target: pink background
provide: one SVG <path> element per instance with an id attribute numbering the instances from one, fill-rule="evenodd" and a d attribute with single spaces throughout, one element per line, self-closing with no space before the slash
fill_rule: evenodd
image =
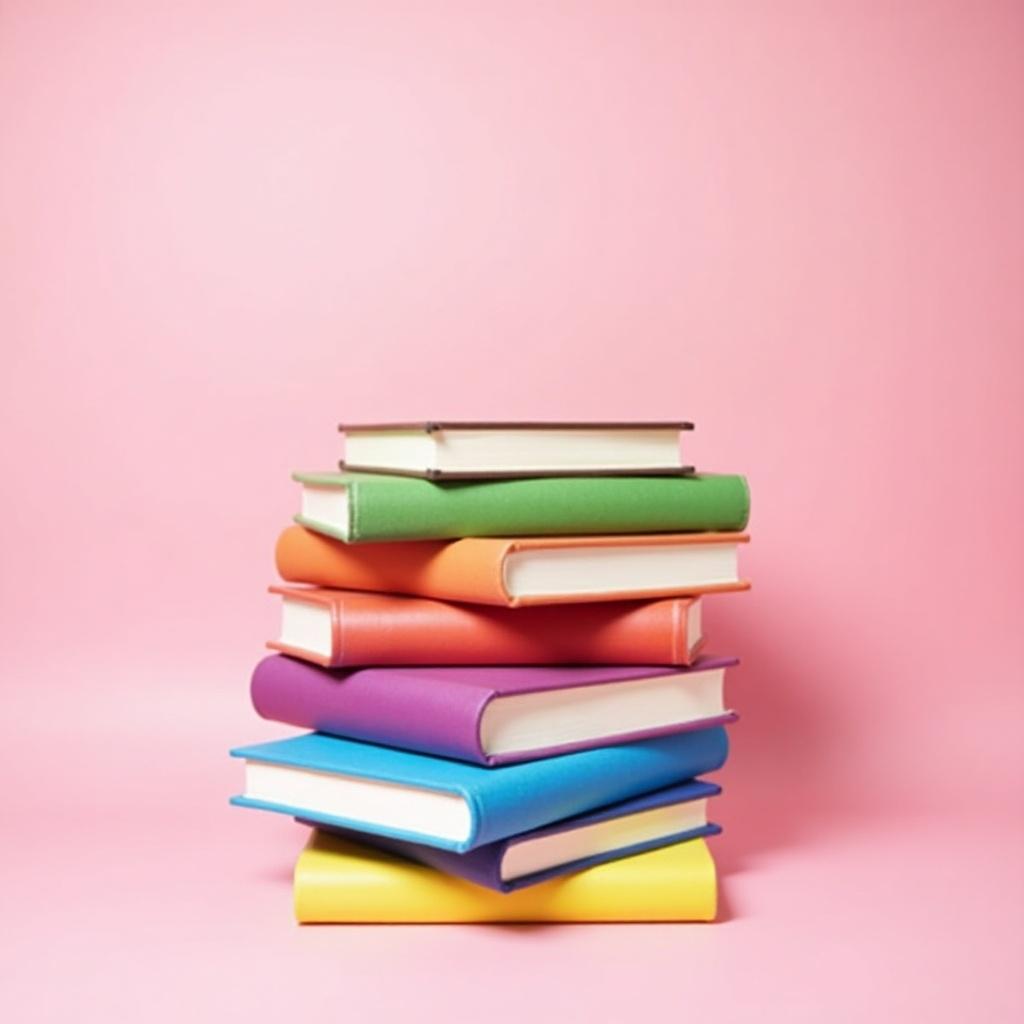
<path id="1" fill-rule="evenodd" d="M 0 343 L 2 350 L 3 852 L 1 956 L 6 1019 L 268 1018 L 323 1009 L 335 1016 L 625 1020 L 654 1015 L 800 1021 L 1020 1019 L 1022 993 L 1021 474 L 1024 427 L 1024 9 L 1018 3 L 622 3 L 4 2 L 0 3 Z M 330 467 L 337 454 L 336 420 L 436 417 L 690 417 L 699 424 L 689 451 L 703 468 L 747 472 L 753 489 L 752 593 L 708 602 L 715 648 L 744 657 L 730 696 L 742 714 L 720 804 L 723 922 L 713 927 L 296 928 L 287 880 L 303 831 L 286 820 L 227 808 L 241 775 L 225 748 L 281 733 L 247 708 L 247 676 L 273 623 L 271 544 L 296 505 L 290 469 Z"/>

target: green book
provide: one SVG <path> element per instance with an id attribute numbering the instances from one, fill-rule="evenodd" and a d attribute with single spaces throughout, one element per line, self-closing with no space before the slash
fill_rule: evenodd
<path id="1" fill-rule="evenodd" d="M 303 472 L 292 475 L 302 486 L 302 512 L 294 518 L 301 525 L 348 543 L 450 539 L 465 537 L 589 535 L 743 530 L 748 522 L 749 492 L 745 478 L 737 475 L 648 476 L 584 476 L 437 482 L 418 478 L 377 474 Z"/>

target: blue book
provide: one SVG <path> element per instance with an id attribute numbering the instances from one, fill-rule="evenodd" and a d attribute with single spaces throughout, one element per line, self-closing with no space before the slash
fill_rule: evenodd
<path id="1" fill-rule="evenodd" d="M 461 853 L 492 842 L 684 781 L 719 768 L 725 761 L 729 746 L 724 728 L 720 726 L 517 764 L 491 768 L 314 733 L 231 750 L 232 756 L 246 759 L 246 791 L 230 801 L 237 805 L 277 812 L 323 824 L 420 843 Z"/>
<path id="2" fill-rule="evenodd" d="M 721 793 L 720 786 L 700 780 L 692 780 L 478 847 L 464 854 L 422 844 L 325 825 L 316 826 L 323 831 L 400 856 L 506 894 L 562 875 L 680 842 L 721 833 L 721 827 L 707 820 L 707 799 Z M 307 819 L 298 819 L 303 824 L 316 825 Z"/>

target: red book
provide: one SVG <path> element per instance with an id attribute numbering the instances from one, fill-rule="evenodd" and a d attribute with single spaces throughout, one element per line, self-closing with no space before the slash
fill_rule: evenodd
<path id="1" fill-rule="evenodd" d="M 328 667 L 371 665 L 491 665 L 514 664 L 689 665 L 702 642 L 700 598 L 691 598 L 550 605 L 515 609 L 368 592 L 276 586 L 269 589 L 282 597 L 282 634 L 267 647 Z"/>

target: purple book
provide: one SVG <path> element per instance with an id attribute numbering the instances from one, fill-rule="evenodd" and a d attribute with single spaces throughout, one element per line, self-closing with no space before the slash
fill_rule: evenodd
<path id="1" fill-rule="evenodd" d="M 690 667 L 400 667 L 329 670 L 279 654 L 260 661 L 253 674 L 251 691 L 254 708 L 264 718 L 343 737 L 490 766 L 528 760 L 720 724 L 736 717 L 723 703 L 724 669 L 737 663 L 737 659 L 703 655 Z"/>
<path id="2" fill-rule="evenodd" d="M 460 853 L 410 841 L 326 825 L 307 819 L 297 819 L 303 824 L 410 859 L 479 885 L 506 893 L 596 865 L 691 839 L 719 834 L 722 828 L 707 820 L 706 801 L 722 792 L 720 786 L 697 779 L 668 787 Z"/>

